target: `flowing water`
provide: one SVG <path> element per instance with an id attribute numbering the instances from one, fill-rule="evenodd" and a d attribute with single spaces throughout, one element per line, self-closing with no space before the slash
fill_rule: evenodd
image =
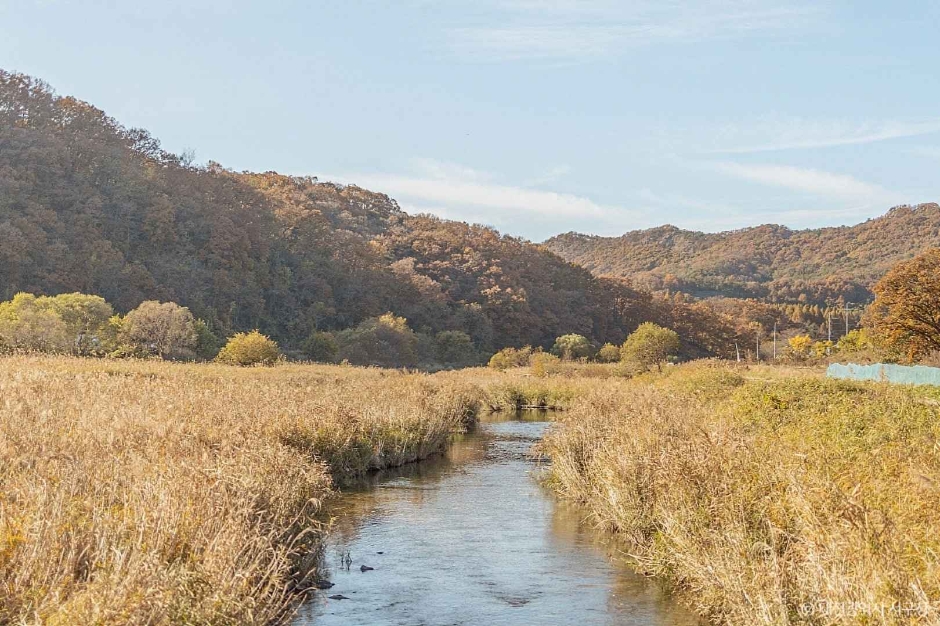
<path id="1" fill-rule="evenodd" d="M 610 558 L 613 550 L 607 539 L 583 524 L 580 513 L 557 502 L 536 480 L 542 469 L 527 454 L 549 426 L 542 416 L 529 414 L 509 419 L 490 418 L 475 433 L 458 438 L 444 457 L 372 476 L 367 483 L 345 493 L 333 513 L 338 517 L 327 542 L 325 559 L 334 588 L 316 592 L 302 609 L 294 626 L 349 624 L 388 625 L 556 625 L 698 625 L 700 620 L 682 608 L 653 582 L 633 573 L 626 564 Z M 340 594 L 349 599 L 329 599 Z"/>

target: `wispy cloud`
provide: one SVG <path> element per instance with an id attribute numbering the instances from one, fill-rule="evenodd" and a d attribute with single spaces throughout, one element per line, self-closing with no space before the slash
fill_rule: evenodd
<path id="1" fill-rule="evenodd" d="M 596 218 L 608 214 L 609 210 L 587 198 L 574 195 L 496 184 L 467 181 L 419 178 L 377 174 L 358 178 L 368 187 L 374 187 L 392 195 L 451 206 L 458 205 L 527 213 L 549 217 L 568 217 L 579 216 Z"/>
<path id="2" fill-rule="evenodd" d="M 724 126 L 715 133 L 712 145 L 706 152 L 730 154 L 739 154 L 864 144 L 887 140 L 925 135 L 940 132 L 940 118 L 913 120 L 859 120 L 837 119 L 809 119 L 798 117 L 769 116 L 749 122 Z"/>
<path id="3" fill-rule="evenodd" d="M 589 0 L 578 2 L 562 0 L 522 0 L 495 4 L 497 23 L 450 28 L 448 32 L 449 40 L 454 50 L 467 59 L 499 61 L 533 59 L 561 61 L 578 61 L 617 53 L 625 48 L 665 43 L 685 43 L 705 40 L 735 38 L 753 34 L 787 30 L 808 22 L 823 12 L 819 3 L 799 2 L 772 2 L 768 0 L 699 0 L 695 2 L 637 0 L 616 2 Z"/>
<path id="4" fill-rule="evenodd" d="M 449 218 L 481 222 L 499 226 L 522 219 L 549 224 L 580 219 L 590 220 L 592 224 L 627 224 L 642 217 L 638 212 L 605 205 L 583 196 L 497 182 L 493 175 L 456 164 L 428 159 L 417 159 L 409 162 L 411 172 L 406 174 L 366 173 L 322 177 L 385 192 L 395 198 L 408 210 L 415 212 L 427 212 Z M 567 169 L 561 168 L 555 171 L 555 176 L 564 173 Z"/>
<path id="5" fill-rule="evenodd" d="M 657 191 L 642 188 L 637 194 L 651 205 L 650 211 L 655 214 L 672 214 L 671 223 L 682 228 L 712 232 L 731 230 L 771 223 L 785 225 L 792 228 L 818 227 L 822 224 L 843 223 L 855 223 L 865 218 L 880 214 L 889 204 L 873 204 L 861 206 L 853 201 L 848 207 L 844 198 L 813 200 L 813 208 L 790 208 L 793 199 L 776 199 L 771 203 L 781 205 L 774 209 L 764 205 L 755 211 L 754 203 L 729 203 L 725 201 L 690 197 L 670 191 Z M 799 204 L 806 204 L 798 200 Z"/>
<path id="6" fill-rule="evenodd" d="M 850 175 L 827 172 L 822 170 L 780 165 L 752 164 L 745 164 L 729 162 L 710 163 L 712 169 L 726 175 L 757 183 L 831 198 L 862 199 L 872 202 L 882 202 L 892 197 L 892 193 L 880 186 L 862 181 Z"/>

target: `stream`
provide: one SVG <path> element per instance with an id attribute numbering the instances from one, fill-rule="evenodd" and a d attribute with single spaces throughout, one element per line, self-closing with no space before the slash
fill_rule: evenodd
<path id="1" fill-rule="evenodd" d="M 618 561 L 610 538 L 583 523 L 583 512 L 556 501 L 537 479 L 543 469 L 526 454 L 550 425 L 542 414 L 531 412 L 513 416 L 488 415 L 473 433 L 459 437 L 443 457 L 376 474 L 362 484 L 346 490 L 334 506 L 335 524 L 327 540 L 325 560 L 332 589 L 316 592 L 301 609 L 293 626 L 368 624 L 373 625 L 552 625 L 556 624 L 689 626 L 702 624 L 698 618 L 675 602 L 657 583 L 634 573 L 626 562 Z"/>

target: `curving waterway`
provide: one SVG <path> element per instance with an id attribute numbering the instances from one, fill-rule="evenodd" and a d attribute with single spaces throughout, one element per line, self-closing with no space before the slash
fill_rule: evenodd
<path id="1" fill-rule="evenodd" d="M 316 592 L 301 610 L 294 626 L 327 625 L 553 625 L 557 624 L 673 626 L 700 625 L 700 621 L 670 598 L 657 584 L 632 572 L 627 565 L 610 556 L 615 552 L 607 539 L 584 524 L 578 511 L 556 502 L 537 481 L 541 469 L 527 454 L 549 425 L 539 413 L 510 417 L 488 417 L 475 432 L 457 439 L 444 457 L 377 474 L 342 496 L 333 511 L 337 518 L 326 547 L 325 558 L 333 588 Z M 362 565 L 375 569 L 361 572 Z"/>

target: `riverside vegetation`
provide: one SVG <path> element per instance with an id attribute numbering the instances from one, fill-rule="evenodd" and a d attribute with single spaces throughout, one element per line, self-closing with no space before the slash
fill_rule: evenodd
<path id="1" fill-rule="evenodd" d="M 319 577 L 319 551 L 335 486 L 370 470 L 415 461 L 441 452 L 452 433 L 469 427 L 480 405 L 498 410 L 535 405 L 563 408 L 541 451 L 552 460 L 551 486 L 563 497 L 582 503 L 596 523 L 626 538 L 638 569 L 671 581 L 701 613 L 726 624 L 937 623 L 936 601 L 940 598 L 940 462 L 938 455 L 940 394 L 935 391 L 821 379 L 818 370 L 696 362 L 633 376 L 619 364 L 560 363 L 538 376 L 533 368 L 473 368 L 430 375 L 330 365 L 283 364 L 270 368 L 47 356 L 13 356 L 0 359 L 0 494 L 0 623 L 125 623 L 260 624 L 284 622 Z"/>
<path id="2" fill-rule="evenodd" d="M 333 492 L 333 484 L 370 470 L 414 461 L 440 452 L 452 433 L 471 423 L 479 399 L 476 390 L 462 382 L 386 371 L 310 365 L 244 369 L 224 366 L 51 357 L 13 356 L 0 361 L 0 624 L 263 624 L 285 620 L 304 589 L 316 581 L 321 509 Z"/>
<path id="3" fill-rule="evenodd" d="M 700 612 L 723 624 L 940 624 L 940 496 L 940 403 L 936 390 L 828 380 L 811 371 L 787 371 L 766 367 L 743 369 L 708 363 L 679 366 L 624 382 L 602 384 L 578 399 L 543 445 L 553 462 L 552 485 L 562 496 L 584 503 L 597 523 L 625 537 L 638 569 L 673 582 Z"/>

